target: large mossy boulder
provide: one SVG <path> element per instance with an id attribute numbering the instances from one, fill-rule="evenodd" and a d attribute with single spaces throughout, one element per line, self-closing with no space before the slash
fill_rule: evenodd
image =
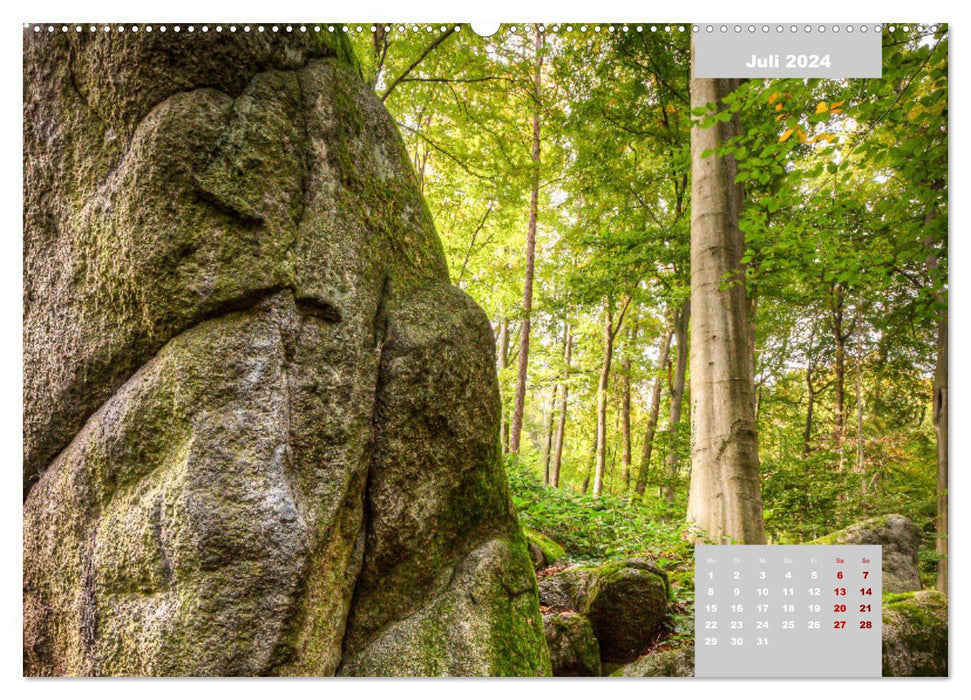
<path id="1" fill-rule="evenodd" d="M 688 646 L 671 650 L 656 652 L 642 656 L 634 661 L 611 674 L 616 677 L 694 677 L 694 647 Z"/>
<path id="2" fill-rule="evenodd" d="M 656 636 L 666 619 L 668 600 L 670 591 L 666 574 L 646 559 L 635 558 L 591 566 L 573 567 L 544 578 L 539 583 L 540 603 L 554 610 L 573 610 L 586 616 L 590 621 L 600 645 L 603 662 L 626 663 L 641 655 Z"/>
<path id="3" fill-rule="evenodd" d="M 918 569 L 918 553 L 920 542 L 920 532 L 915 523 L 906 516 L 892 514 L 872 518 L 859 522 L 843 530 L 837 531 L 815 541 L 816 544 L 871 545 L 882 545 L 882 591 L 895 593 L 919 590 L 921 586 Z"/>
<path id="4" fill-rule="evenodd" d="M 544 632 L 549 649 L 553 676 L 601 676 L 600 647 L 589 620 L 584 616 L 574 612 L 548 612 L 543 615 Z"/>
<path id="5" fill-rule="evenodd" d="M 948 604 L 946 595 L 938 591 L 928 590 L 899 594 L 886 594 L 883 599 L 882 631 L 883 649 L 883 676 L 948 676 Z"/>
<path id="6" fill-rule="evenodd" d="M 110 33 L 24 33 L 24 673 L 30 675 L 541 675 L 550 673 L 534 574 L 510 500 L 498 448 L 500 408 L 490 322 L 472 300 L 450 285 L 441 246 L 392 119 L 361 79 L 345 38 L 327 33 Z"/>

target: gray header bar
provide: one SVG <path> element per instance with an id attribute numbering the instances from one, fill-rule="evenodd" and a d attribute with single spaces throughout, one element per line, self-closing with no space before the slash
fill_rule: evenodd
<path id="1" fill-rule="evenodd" d="M 693 27 L 695 44 L 694 76 L 701 78 L 882 78 L 882 24 L 833 24 L 699 23 Z"/>

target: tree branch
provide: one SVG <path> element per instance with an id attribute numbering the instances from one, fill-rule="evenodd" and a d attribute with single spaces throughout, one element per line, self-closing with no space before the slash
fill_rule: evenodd
<path id="1" fill-rule="evenodd" d="M 505 76 L 481 76 L 483 77 L 467 78 L 426 77 L 407 77 L 401 78 L 398 82 L 402 83 L 411 82 L 442 83 L 459 83 L 463 84 L 484 82 L 498 80 L 513 82 L 512 79 Z"/>
<path id="2" fill-rule="evenodd" d="M 456 281 L 456 285 L 462 282 L 468 261 L 473 249 L 477 236 L 484 226 L 488 217 L 491 213 L 494 207 L 494 202 L 490 202 L 489 206 L 480 221 L 473 233 L 471 238 L 470 243 L 464 258 L 460 273 Z"/>
<path id="3" fill-rule="evenodd" d="M 435 150 L 441 153 L 453 161 L 468 174 L 479 179 L 485 180 L 489 178 L 482 174 L 474 171 L 457 157 L 433 141 L 420 131 L 400 122 L 396 122 L 399 127 L 406 130 L 420 138 Z"/>
<path id="4" fill-rule="evenodd" d="M 455 27 L 458 25 L 452 25 L 446 32 L 442 33 L 426 47 L 415 61 L 414 61 L 396 78 L 390 83 L 386 91 L 380 97 L 382 102 L 386 101 L 395 88 L 416 68 L 429 53 L 455 33 Z"/>

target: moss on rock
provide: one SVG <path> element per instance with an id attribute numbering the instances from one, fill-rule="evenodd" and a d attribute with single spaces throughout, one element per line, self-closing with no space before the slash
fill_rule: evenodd
<path id="1" fill-rule="evenodd" d="M 481 308 L 450 284 L 441 246 L 393 120 L 361 78 L 345 37 L 326 33 L 125 33 L 110 32 L 25 35 L 24 388 L 24 664 L 28 675 L 322 675 L 359 672 L 387 675 L 543 675 L 549 672 L 532 568 L 508 493 L 498 447 L 499 401 L 491 328 Z"/>
<path id="2" fill-rule="evenodd" d="M 948 676 L 948 611 L 947 596 L 937 591 L 927 591 L 885 595 L 883 601 L 882 631 L 883 645 L 883 676 Z"/>
<path id="3" fill-rule="evenodd" d="M 564 548 L 552 539 L 541 532 L 528 528 L 523 528 L 531 553 L 536 568 L 541 568 L 554 565 L 564 560 L 566 553 Z"/>

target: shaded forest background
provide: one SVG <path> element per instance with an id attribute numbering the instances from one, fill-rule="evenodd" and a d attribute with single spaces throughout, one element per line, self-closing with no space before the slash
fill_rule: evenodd
<path id="1" fill-rule="evenodd" d="M 743 187 L 744 278 L 754 336 L 755 411 L 765 530 L 770 543 L 806 542 L 873 514 L 901 513 L 915 520 L 923 532 L 921 575 L 933 587 L 945 551 L 946 447 L 940 456 L 935 395 L 946 397 L 947 293 L 947 28 L 909 26 L 884 31 L 884 78 L 876 80 L 770 80 L 745 82 L 722 103 L 691 111 L 689 26 L 549 26 L 507 26 L 488 39 L 456 26 L 377 25 L 350 30 L 363 73 L 397 122 L 445 248 L 452 280 L 485 309 L 493 323 L 503 406 L 502 443 L 513 493 L 524 525 L 556 538 L 574 558 L 601 558 L 647 552 L 662 560 L 683 558 L 691 461 L 690 290 L 691 130 L 738 117 L 742 131 L 717 154 L 734 157 Z"/>

